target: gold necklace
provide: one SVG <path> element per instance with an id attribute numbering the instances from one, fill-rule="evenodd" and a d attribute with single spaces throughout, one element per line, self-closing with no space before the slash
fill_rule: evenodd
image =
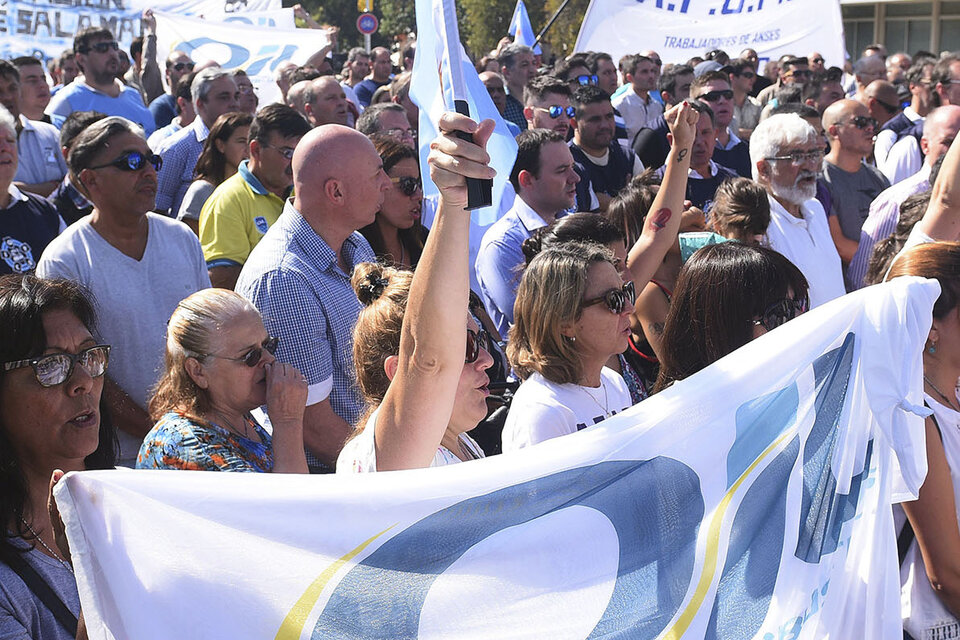
<path id="1" fill-rule="evenodd" d="M 40 544 L 47 552 L 50 555 L 73 574 L 74 572 L 70 564 L 65 561 L 66 560 L 48 546 L 39 535 L 25 519 L 21 516 L 20 518 L 21 522 L 25 525 L 30 533 Z"/>

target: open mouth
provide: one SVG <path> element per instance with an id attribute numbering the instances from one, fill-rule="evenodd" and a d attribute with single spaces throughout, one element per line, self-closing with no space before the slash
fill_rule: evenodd
<path id="1" fill-rule="evenodd" d="M 98 423 L 98 415 L 96 411 L 92 410 L 81 413 L 70 420 L 69 419 L 68 423 L 78 428 L 86 428 Z"/>

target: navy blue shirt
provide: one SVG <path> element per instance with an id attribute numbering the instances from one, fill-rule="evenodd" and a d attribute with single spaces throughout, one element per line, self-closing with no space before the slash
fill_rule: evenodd
<path id="1" fill-rule="evenodd" d="M 24 274 L 34 271 L 42 253 L 48 245 L 61 231 L 60 217 L 55 207 L 39 196 L 24 193 L 12 185 L 9 190 L 11 201 L 8 207 L 0 212 L 0 275 L 13 274 Z"/>

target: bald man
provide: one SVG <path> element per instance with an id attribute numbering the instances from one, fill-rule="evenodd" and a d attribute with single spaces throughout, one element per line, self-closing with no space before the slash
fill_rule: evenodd
<path id="1" fill-rule="evenodd" d="M 831 234 L 844 266 L 850 262 L 858 249 L 861 229 L 867 217 L 871 203 L 876 196 L 890 185 L 886 178 L 874 167 L 863 162 L 871 153 L 877 125 L 864 104 L 854 100 L 845 99 L 835 102 L 824 111 L 822 123 L 830 145 L 830 151 L 824 159 L 822 180 L 829 195 L 829 201 L 825 203 Z"/>
<path id="2" fill-rule="evenodd" d="M 297 111 L 306 118 L 304 97 L 307 89 L 313 82 L 310 80 L 303 80 L 290 86 L 286 94 L 286 104 Z"/>
<path id="3" fill-rule="evenodd" d="M 303 112 L 312 126 L 316 127 L 326 124 L 334 124 L 347 125 L 350 115 L 344 90 L 333 76 L 323 76 L 312 81 L 305 87 L 303 95 L 304 108 Z"/>
<path id="4" fill-rule="evenodd" d="M 856 93 L 853 97 L 865 105 L 866 103 L 865 93 L 867 86 L 874 81 L 886 78 L 886 66 L 883 58 L 878 55 L 870 55 L 857 60 L 854 66 L 854 72 L 856 84 Z"/>
<path id="5" fill-rule="evenodd" d="M 877 131 L 891 119 L 901 112 L 901 106 L 899 97 L 896 87 L 890 82 L 886 80 L 875 80 L 868 85 L 864 92 L 865 104 L 870 114 L 878 123 Z"/>
<path id="6" fill-rule="evenodd" d="M 295 197 L 286 201 L 282 214 L 251 253 L 242 270 L 235 289 L 261 311 L 268 333 L 281 339 L 276 356 L 282 362 L 294 364 L 306 377 L 309 387 L 304 423 L 304 441 L 311 472 L 332 472 L 340 448 L 365 409 L 353 382 L 352 331 L 361 307 L 349 280 L 356 264 L 377 259 L 369 244 L 357 230 L 373 222 L 390 182 L 372 142 L 362 134 L 343 125 L 318 126 L 303 137 L 293 153 L 292 168 Z"/>
<path id="7" fill-rule="evenodd" d="M 911 196 L 931 188 L 933 182 L 932 169 L 937 162 L 947 151 L 960 130 L 960 106 L 945 105 L 930 112 L 923 124 L 923 132 L 920 143 L 925 159 L 921 169 L 916 173 L 882 192 L 871 204 L 868 217 L 862 228 L 858 249 L 848 268 L 848 274 L 851 285 L 855 288 L 864 286 L 864 279 L 875 244 L 893 233 L 898 223 L 901 204 Z"/>

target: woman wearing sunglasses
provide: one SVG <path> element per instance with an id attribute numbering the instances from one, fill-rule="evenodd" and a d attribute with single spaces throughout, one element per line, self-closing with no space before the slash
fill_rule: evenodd
<path id="1" fill-rule="evenodd" d="M 232 291 L 223 289 L 205 289 L 181 301 L 168 322 L 164 371 L 149 405 L 151 416 L 158 421 L 145 438 L 137 460 L 136 468 L 298 473 L 308 473 L 303 446 L 303 417 L 308 387 L 301 374 L 290 365 L 277 362 L 273 356 L 279 339 L 268 336 L 259 313 L 247 300 Z M 265 404 L 273 431 L 271 436 L 252 416 L 251 411 Z"/>
<path id="2" fill-rule="evenodd" d="M 371 264 L 357 266 L 351 279 L 359 298 L 364 305 L 354 329 L 354 361 L 359 387 L 370 409 L 342 450 L 337 461 L 337 473 L 368 472 L 440 466 L 483 457 L 482 449 L 466 435 L 486 416 L 489 379 L 486 370 L 494 363 L 485 345 L 488 337 L 469 313 L 468 244 L 470 225 L 465 177 L 488 178 L 494 175 L 484 148 L 494 126 L 490 120 L 477 124 L 465 116 L 446 112 L 438 123 L 442 134 L 433 142 L 430 156 L 431 178 L 440 191 L 437 215 L 415 274 Z M 474 135 L 472 142 L 456 137 L 456 131 Z"/>
<path id="3" fill-rule="evenodd" d="M 96 342 L 94 308 L 79 285 L 65 280 L 44 280 L 29 276 L 11 275 L 0 278 L 0 404 L 4 408 L 0 420 L 0 526 L 0 637 L 60 639 L 83 637 L 77 631 L 80 603 L 72 566 L 65 546 L 59 519 L 48 512 L 49 489 L 62 472 L 113 468 L 114 462 L 115 433 L 100 411 L 100 400 L 111 347 Z M 45 585 L 50 595 L 39 595 Z M 54 610 L 62 610 L 59 620 Z"/>
<path id="4" fill-rule="evenodd" d="M 901 573 L 904 638 L 930 638 L 960 627 L 960 572 L 957 567 L 960 556 L 960 502 L 960 405 L 955 387 L 960 374 L 960 242 L 937 242 L 914 247 L 900 254 L 887 277 L 914 276 L 937 279 L 941 292 L 933 307 L 932 323 L 922 356 L 925 403 L 934 413 L 926 419 L 926 451 L 928 470 L 917 500 L 901 504 L 909 523 L 899 536 L 898 543 L 908 543 L 905 555 L 901 555 Z"/>
<path id="5" fill-rule="evenodd" d="M 383 168 L 391 180 L 391 185 L 384 194 L 383 203 L 373 223 L 360 229 L 360 233 L 367 239 L 379 261 L 401 268 L 414 269 L 422 253 L 427 231 L 420 222 L 423 194 L 417 152 L 387 136 L 375 136 L 374 144 L 383 162 Z"/>
<path id="6" fill-rule="evenodd" d="M 797 267 L 779 253 L 767 248 L 751 246 L 736 241 L 701 247 L 684 265 L 680 272 L 665 324 L 661 345 L 660 372 L 654 391 L 660 391 L 674 382 L 690 376 L 763 334 L 792 319 L 809 308 L 808 287 L 806 279 Z"/>

